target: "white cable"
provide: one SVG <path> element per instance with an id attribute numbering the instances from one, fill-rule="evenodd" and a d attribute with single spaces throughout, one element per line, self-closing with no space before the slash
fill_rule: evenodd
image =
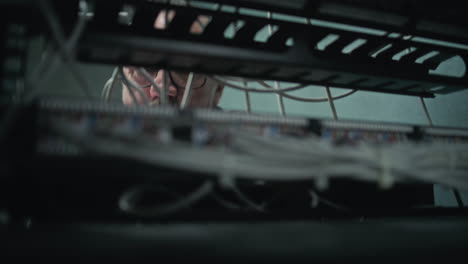
<path id="1" fill-rule="evenodd" d="M 124 83 L 123 89 L 127 89 L 128 93 L 129 93 L 132 100 L 132 104 L 135 105 L 139 104 L 139 103 L 135 94 L 135 90 L 130 83 L 124 76 L 122 79 L 123 85 Z M 148 104 L 150 103 L 145 103 Z"/>
<path id="2" fill-rule="evenodd" d="M 330 183 L 329 182 L 328 176 L 322 172 L 319 171 L 318 175 L 319 175 L 315 181 L 315 185 L 316 189 L 320 191 L 324 191 L 328 189 Z M 328 164 L 325 164 L 324 167 L 327 167 Z"/>
<path id="3" fill-rule="evenodd" d="M 380 168 L 381 166 L 381 171 L 380 176 L 378 181 L 378 185 L 383 189 L 390 189 L 394 184 L 394 180 L 391 174 L 391 170 L 392 166 L 391 161 L 387 156 L 385 151 L 382 151 L 382 149 L 378 149 L 378 153 L 377 157 L 380 159 L 381 163 Z"/>
<path id="4" fill-rule="evenodd" d="M 251 208 L 256 211 L 260 212 L 264 212 L 265 210 L 265 206 L 262 204 L 258 204 L 248 197 L 236 187 L 230 190 L 235 194 L 238 199 Z"/>
<path id="5" fill-rule="evenodd" d="M 187 81 L 182 99 L 180 106 L 180 109 L 185 109 L 188 105 L 189 101 L 191 98 L 192 89 L 192 85 L 194 74 L 193 72 L 190 72 L 188 76 Z"/>
<path id="6" fill-rule="evenodd" d="M 302 159 L 292 160 L 282 160 L 288 154 L 284 150 L 283 157 L 274 159 L 269 156 L 265 156 L 259 151 L 254 155 L 228 152 L 222 148 L 195 149 L 189 144 L 174 142 L 168 145 L 156 143 L 150 143 L 150 140 L 142 140 L 140 135 L 138 140 L 122 140 L 107 136 L 99 138 L 91 135 L 82 135 L 75 129 L 68 125 L 60 125 L 58 131 L 78 143 L 95 152 L 106 155 L 129 158 L 156 165 L 223 176 L 226 183 L 232 182 L 237 178 L 244 178 L 254 180 L 264 180 L 285 181 L 321 179 L 325 174 L 329 177 L 344 177 L 373 182 L 378 182 L 383 169 L 392 172 L 393 181 L 414 181 L 435 182 L 462 189 L 468 189 L 468 169 L 447 170 L 447 164 L 437 169 L 429 168 L 414 169 L 411 163 L 414 153 L 426 152 L 430 156 L 433 150 L 442 147 L 435 145 L 413 145 L 409 144 L 385 146 L 357 146 L 336 148 L 330 144 L 328 154 L 322 155 L 322 150 L 318 150 L 314 153 L 314 148 L 307 144 L 298 145 L 293 148 L 314 154 L 312 158 L 305 155 Z M 375 151 L 385 152 L 385 159 L 393 161 L 382 165 L 382 158 L 375 156 Z M 463 148 L 457 149 L 457 155 L 468 156 L 468 146 L 464 145 Z M 61 122 L 52 122 L 53 126 L 58 127 Z M 366 150 L 374 148 L 374 152 Z M 259 148 L 253 145 L 252 149 Z M 416 152 L 410 150 L 416 149 Z"/>
<path id="7" fill-rule="evenodd" d="M 101 98 L 105 101 L 107 101 L 107 96 L 106 96 L 108 92 L 109 91 L 107 91 L 112 83 L 113 79 L 113 77 L 112 77 L 108 79 L 104 85 L 102 90 L 101 93 Z"/>
<path id="8" fill-rule="evenodd" d="M 251 105 L 250 96 L 248 91 L 244 91 L 245 95 L 245 99 L 246 105 L 247 113 L 251 113 Z M 245 87 L 249 87 L 248 86 L 247 82 L 244 81 L 243 83 Z"/>
<path id="9" fill-rule="evenodd" d="M 287 98 L 290 99 L 303 102 L 327 102 L 329 101 L 328 98 L 305 98 L 291 95 L 283 93 L 282 95 Z M 353 94 L 358 91 L 356 90 L 351 90 L 353 91 L 346 92 L 338 96 L 333 97 L 330 99 L 335 100 L 336 100 L 344 98 Z"/>
<path id="10" fill-rule="evenodd" d="M 311 206 L 314 208 L 318 207 L 319 204 L 322 203 L 337 210 L 345 212 L 349 212 L 352 210 L 351 209 L 333 202 L 327 199 L 320 197 L 315 191 L 311 190 L 309 190 L 309 194 L 310 194 L 312 200 L 311 202 Z"/>
<path id="11" fill-rule="evenodd" d="M 128 90 L 135 104 L 139 103 L 138 102 L 134 93 L 134 91 L 137 91 L 142 99 L 145 105 L 150 105 L 150 103 L 145 93 L 141 87 L 136 83 L 132 80 L 126 76 L 123 70 L 123 66 L 119 66 L 118 69 L 119 69 L 119 73 L 125 86 Z"/>
<path id="12" fill-rule="evenodd" d="M 229 153 L 225 153 L 224 157 L 222 161 L 222 169 L 219 175 L 219 183 L 222 188 L 232 191 L 238 199 L 251 208 L 257 211 L 264 212 L 264 206 L 258 205 L 250 199 L 237 188 L 235 180 L 235 172 L 237 167 L 242 165 L 238 163 L 236 155 Z"/>
<path id="13" fill-rule="evenodd" d="M 283 96 L 290 98 L 290 99 L 307 101 L 312 102 L 324 102 L 328 101 L 328 97 L 320 98 L 309 98 L 311 99 L 305 98 L 297 97 L 281 92 Z M 343 98 L 356 92 L 358 91 L 356 90 L 351 90 L 353 91 L 346 92 L 338 96 L 331 98 L 334 100 Z M 258 80 L 260 81 L 256 81 L 262 86 L 271 89 L 276 88 L 268 84 L 264 81 Z M 299 85 L 303 88 L 310 86 L 309 84 L 301 84 L 303 85 Z"/>
<path id="14" fill-rule="evenodd" d="M 281 116 L 285 116 L 285 110 L 283 98 L 283 94 L 281 93 L 279 94 L 277 94 L 277 100 L 279 108 L 279 112 Z M 278 81 L 275 81 L 275 88 L 276 90 L 280 90 L 280 85 Z"/>
<path id="15" fill-rule="evenodd" d="M 161 104 L 163 104 L 163 105 L 168 103 L 167 90 L 168 92 L 167 84 L 166 73 L 167 72 L 163 71 L 164 76 L 163 77 L 163 87 L 161 87 L 157 84 L 155 82 L 152 76 L 142 67 L 141 67 L 137 69 L 136 69 L 139 73 L 143 75 L 143 76 L 154 88 L 158 89 L 158 90 L 160 94 Z"/>
<path id="16" fill-rule="evenodd" d="M 109 101 L 111 97 L 113 91 L 116 85 L 118 80 L 121 80 L 122 76 L 120 76 L 118 69 L 119 68 L 115 68 L 114 71 L 112 81 L 107 91 L 106 96 L 106 101 Z"/>
<path id="17" fill-rule="evenodd" d="M 330 100 L 327 98 L 306 98 L 290 95 L 291 94 L 282 93 L 282 96 L 293 100 L 304 102 L 327 102 Z M 336 100 L 344 98 L 353 94 L 357 92 L 357 90 L 350 90 L 352 91 L 344 92 L 343 94 L 333 97 L 331 97 L 331 100 Z"/>
<path id="18" fill-rule="evenodd" d="M 267 84 L 263 81 L 257 81 L 260 85 L 270 89 L 262 89 L 248 88 L 244 87 L 228 82 L 224 77 L 216 76 L 211 76 L 211 78 L 224 85 L 232 88 L 244 91 L 252 92 L 265 93 L 272 93 L 281 94 L 282 96 L 293 100 L 305 102 L 327 102 L 330 100 L 327 98 L 306 98 L 295 96 L 285 93 L 286 92 L 302 89 L 307 87 L 311 85 L 305 84 L 301 84 L 286 88 L 277 89 Z M 332 100 L 336 100 L 344 98 L 353 94 L 357 92 L 357 90 L 352 90 L 331 98 Z"/>
<path id="19" fill-rule="evenodd" d="M 113 72 L 110 79 L 108 80 L 104 86 L 101 96 L 104 100 L 104 101 L 109 102 L 112 92 L 116 84 L 118 79 L 120 78 L 119 71 L 118 67 L 116 67 Z"/>
<path id="20" fill-rule="evenodd" d="M 271 89 L 262 89 L 248 88 L 230 83 L 222 77 L 218 76 L 211 76 L 211 78 L 220 83 L 221 83 L 226 86 L 241 90 L 250 92 L 267 93 L 277 93 L 291 91 L 302 89 L 308 86 L 309 85 L 305 85 L 301 84 L 286 88 L 283 88 L 278 90 L 274 90 L 274 88 L 270 86 Z"/>
<path id="21" fill-rule="evenodd" d="M 217 202 L 224 207 L 231 210 L 239 210 L 243 207 L 231 201 L 225 199 L 219 195 L 215 192 L 212 192 L 211 194 L 215 201 Z"/>
<path id="22" fill-rule="evenodd" d="M 118 203 L 120 210 L 125 213 L 136 216 L 143 217 L 160 217 L 175 213 L 187 208 L 203 199 L 213 191 L 213 184 L 211 181 L 207 181 L 201 185 L 194 191 L 187 195 L 183 198 L 167 204 L 141 207 L 139 204 L 141 197 L 145 192 L 152 191 L 149 186 L 142 186 L 133 188 L 124 192 L 121 196 Z"/>

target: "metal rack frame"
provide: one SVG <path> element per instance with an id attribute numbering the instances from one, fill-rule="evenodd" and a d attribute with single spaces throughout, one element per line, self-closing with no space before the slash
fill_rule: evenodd
<path id="1" fill-rule="evenodd" d="M 95 1 L 94 15 L 83 37 L 79 50 L 79 59 L 86 61 L 115 64 L 142 65 L 155 65 L 162 68 L 197 71 L 206 73 L 312 84 L 330 87 L 334 87 L 427 97 L 432 97 L 436 94 L 451 93 L 468 87 L 467 75 L 458 77 L 430 74 L 432 70 L 448 59 L 459 56 L 466 61 L 468 50 L 418 42 L 403 38 L 392 38 L 387 35 L 379 36 L 311 25 L 308 18 L 304 17 L 304 23 L 296 23 L 276 19 L 256 17 L 234 12 L 225 12 L 221 9 L 212 10 L 174 5 L 127 0 L 110 3 L 102 1 Z M 153 21 L 160 11 L 169 9 L 177 12 L 167 29 L 161 30 L 153 28 Z M 190 33 L 189 28 L 200 15 L 211 17 L 211 21 L 201 34 Z M 118 24 L 118 15 L 124 5 L 134 8 L 134 19 L 130 25 Z M 261 29 L 273 25 L 278 29 L 264 42 L 255 41 L 255 36 Z M 243 21 L 244 25 L 234 35 L 232 39 L 225 38 L 224 34 L 228 27 L 238 21 Z M 331 34 L 339 37 L 322 50 L 317 49 L 317 44 Z M 367 40 L 364 44 L 345 54 L 343 50 L 357 39 Z M 399 60 L 392 59 L 396 54 L 409 49 L 413 50 Z M 420 63 L 415 61 L 435 51 L 439 53 Z M 287 44 L 288 39 L 294 39 L 292 46 Z"/>

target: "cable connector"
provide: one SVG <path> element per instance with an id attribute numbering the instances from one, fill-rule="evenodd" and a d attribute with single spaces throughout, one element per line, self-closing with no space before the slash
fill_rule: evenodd
<path id="1" fill-rule="evenodd" d="M 173 141 L 173 137 L 171 128 L 167 125 L 163 125 L 159 130 L 158 139 L 164 144 L 169 144 Z"/>
<path id="2" fill-rule="evenodd" d="M 320 173 L 318 177 L 316 178 L 315 183 L 316 188 L 320 191 L 324 191 L 328 189 L 329 187 L 329 181 L 328 177 L 324 173 Z"/>
<path id="3" fill-rule="evenodd" d="M 235 169 L 237 165 L 237 161 L 235 157 L 233 155 L 226 153 L 222 161 L 222 168 L 219 177 L 219 182 L 220 186 L 224 189 L 228 189 L 230 190 L 235 189 Z"/>
<path id="4" fill-rule="evenodd" d="M 378 153 L 380 158 L 380 162 L 381 170 L 380 176 L 378 179 L 378 184 L 380 188 L 385 190 L 389 189 L 394 186 L 395 180 L 391 173 L 391 164 L 390 160 L 382 149 L 380 149 Z"/>
<path id="5" fill-rule="evenodd" d="M 315 191 L 311 190 L 309 190 L 309 194 L 311 199 L 310 204 L 312 208 L 317 208 L 319 206 L 320 200 L 319 196 L 318 195 Z"/>

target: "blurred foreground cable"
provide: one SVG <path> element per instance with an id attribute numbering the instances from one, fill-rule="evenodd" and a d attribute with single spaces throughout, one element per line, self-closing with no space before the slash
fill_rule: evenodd
<path id="1" fill-rule="evenodd" d="M 212 193 L 214 184 L 210 181 L 206 181 L 194 191 L 182 198 L 171 203 L 161 205 L 149 206 L 141 206 L 143 195 L 156 191 L 149 186 L 143 186 L 135 187 L 123 193 L 120 198 L 118 205 L 120 210 L 125 213 L 133 216 L 144 217 L 163 217 L 178 212 L 191 206 Z"/>

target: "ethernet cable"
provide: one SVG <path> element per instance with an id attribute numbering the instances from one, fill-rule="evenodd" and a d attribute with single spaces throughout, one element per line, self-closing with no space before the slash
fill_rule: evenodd
<path id="1" fill-rule="evenodd" d="M 195 204 L 212 193 L 214 184 L 210 181 L 205 181 L 196 189 L 187 195 L 170 203 L 166 203 L 161 205 L 143 206 L 140 204 L 142 196 L 147 192 L 156 191 L 151 188 L 151 186 L 137 186 L 125 191 L 120 197 L 118 202 L 118 206 L 121 211 L 132 216 L 145 217 L 162 217 L 179 212 Z"/>
<path id="2" fill-rule="evenodd" d="M 282 91 L 281 89 L 277 89 L 278 93 L 282 95 L 282 96 L 293 100 L 305 102 L 325 102 L 329 101 L 329 97 L 321 98 L 306 98 L 292 95 L 285 93 L 287 91 Z M 331 97 L 332 100 L 336 100 L 344 98 L 353 94 L 357 92 L 357 90 L 350 90 L 352 91 L 345 92 L 337 96 L 335 96 Z M 264 87 L 272 89 L 273 87 L 262 81 L 257 82 Z M 303 85 L 302 88 L 309 86 L 310 85 Z"/>
<path id="3" fill-rule="evenodd" d="M 134 91 L 137 91 L 142 99 L 145 105 L 150 105 L 150 103 L 142 88 L 136 83 L 132 80 L 126 76 L 123 70 L 123 66 L 119 66 L 118 69 L 120 75 L 122 79 L 122 81 L 125 85 L 129 92 L 131 97 L 134 104 L 137 104 L 138 102 L 134 93 Z"/>
<path id="4" fill-rule="evenodd" d="M 273 87 L 267 87 L 272 89 L 264 89 L 248 88 L 243 86 L 237 85 L 232 83 L 220 76 L 211 76 L 209 77 L 220 83 L 226 86 L 236 89 L 249 92 L 268 93 L 277 93 L 291 91 L 302 89 L 308 86 L 309 85 L 300 84 L 285 88 L 274 90 Z"/>
<path id="5" fill-rule="evenodd" d="M 105 102 L 109 102 L 112 92 L 117 82 L 117 80 L 120 80 L 119 70 L 118 67 L 116 67 L 113 72 L 110 79 L 106 82 L 104 86 L 102 91 L 101 96 Z"/>
<path id="6" fill-rule="evenodd" d="M 286 159 L 288 150 L 276 151 L 276 153 L 286 152 L 281 158 L 266 156 L 259 152 L 254 155 L 243 152 L 237 153 L 227 148 L 222 147 L 202 149 L 193 148 L 190 144 L 175 141 L 170 144 L 151 143 L 131 140 L 118 140 L 109 136 L 102 137 L 83 135 L 67 126 L 60 126 L 58 131 L 76 142 L 81 142 L 86 149 L 100 154 L 128 158 L 139 161 L 160 166 L 165 166 L 217 176 L 221 182 L 224 177 L 243 178 L 253 180 L 282 181 L 309 180 L 318 180 L 324 177 L 348 177 L 371 182 L 380 182 L 385 173 L 396 181 L 414 181 L 435 182 L 462 189 L 468 189 L 468 171 L 455 164 L 454 168 L 449 169 L 449 163 L 436 170 L 432 168 L 422 168 L 414 169 L 409 161 L 413 158 L 414 153 L 426 152 L 430 155 L 432 146 L 366 146 L 362 148 L 358 146 L 347 148 L 343 147 L 337 148 L 330 146 L 328 153 L 317 150 L 315 154 L 313 148 L 309 150 L 311 158 L 303 151 L 304 158 L 300 159 L 298 155 L 293 154 L 296 161 Z M 456 150 L 455 155 L 465 157 L 468 148 L 464 146 Z M 306 145 L 296 145 L 292 150 L 301 148 L 305 150 L 310 147 Z M 252 145 L 252 150 L 259 147 Z M 353 151 L 359 154 L 353 156 Z M 435 150 L 441 146 L 434 146 Z M 272 146 L 277 142 L 271 142 Z M 466 160 L 462 159 L 463 164 Z"/>
<path id="7" fill-rule="evenodd" d="M 158 90 L 160 94 L 160 100 L 162 104 L 167 104 L 168 102 L 168 94 L 167 96 L 168 90 L 168 85 L 166 73 L 164 71 L 163 82 L 163 87 L 161 87 L 155 83 L 153 77 L 142 67 L 136 69 L 139 73 L 143 75 L 143 76 L 151 85 L 152 86 Z"/>

